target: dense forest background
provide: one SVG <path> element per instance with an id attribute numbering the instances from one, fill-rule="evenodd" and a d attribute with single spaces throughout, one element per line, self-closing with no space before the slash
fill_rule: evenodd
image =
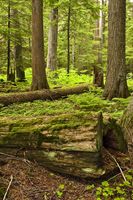
<path id="1" fill-rule="evenodd" d="M 47 75 L 49 78 L 52 74 L 50 71 L 58 70 L 57 74 L 63 73 L 65 76 L 65 71 L 68 73 L 74 73 L 74 71 L 79 74 L 89 74 L 89 77 L 93 76 L 93 70 L 94 72 L 94 81 L 97 85 L 102 86 L 102 77 L 100 77 L 99 73 L 106 73 L 107 69 L 107 54 L 108 22 L 108 10 L 107 1 L 61 1 L 53 2 L 45 1 L 43 10 L 44 26 L 44 41 L 45 65 L 47 65 Z M 30 1 L 15 1 L 1 1 L 0 20 L 0 39 L 1 43 L 0 52 L 1 57 L 0 61 L 1 79 L 7 80 L 5 79 L 7 74 L 7 79 L 12 81 L 18 80 L 22 81 L 24 79 L 28 80 L 28 76 L 31 74 L 32 60 L 31 52 L 32 50 L 32 39 L 31 35 L 32 29 L 31 19 L 32 11 L 32 6 Z M 127 1 L 126 34 L 126 60 L 127 72 L 130 72 L 128 76 L 132 78 L 132 66 L 133 54 L 132 45 L 133 41 L 132 32 L 132 23 L 133 19 L 132 2 Z"/>

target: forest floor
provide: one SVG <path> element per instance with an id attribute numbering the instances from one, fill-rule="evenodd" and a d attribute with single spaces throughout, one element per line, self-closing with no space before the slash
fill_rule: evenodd
<path id="1" fill-rule="evenodd" d="M 121 168 L 123 171 L 127 181 L 124 181 L 122 175 L 118 169 L 114 174 L 109 177 L 99 180 L 90 180 L 80 179 L 68 176 L 64 176 L 60 174 L 57 174 L 48 170 L 34 162 L 34 163 L 27 160 L 11 157 L 8 155 L 1 155 L 0 166 L 0 199 L 3 200 L 3 197 L 12 177 L 12 181 L 9 189 L 8 194 L 7 200 L 68 200 L 108 200 L 112 199 L 117 200 L 125 200 L 123 199 L 132 200 L 133 198 L 133 188 L 132 184 L 133 180 L 133 171 L 129 169 L 128 161 L 125 166 L 125 159 L 127 159 L 127 156 L 123 154 L 119 155 L 118 151 L 116 157 L 120 159 L 121 161 Z M 110 158 L 106 155 L 105 162 L 110 162 L 110 165 L 115 163 L 113 160 L 111 164 Z"/>
<path id="2" fill-rule="evenodd" d="M 0 200 L 70 200 L 132 200 L 133 198 L 133 169 L 130 168 L 128 155 L 117 152 L 111 152 L 111 153 L 120 165 L 120 167 L 124 173 L 124 178 L 117 165 L 108 154 L 103 153 L 104 164 L 109 166 L 116 165 L 116 171 L 100 180 L 87 180 L 63 175 L 52 172 L 34 162 L 33 162 L 8 155 L 2 155 L 0 151 Z M 123 99 L 114 99 L 110 102 L 102 98 L 102 89 L 96 88 L 94 86 L 90 86 L 90 92 L 79 95 L 72 95 L 65 99 L 61 99 L 57 101 L 37 101 L 25 103 L 14 104 L 7 107 L 0 106 L 0 121 L 6 116 L 6 120 L 17 118 L 26 118 L 46 116 L 53 116 L 66 114 L 79 116 L 79 121 L 83 114 L 89 112 L 102 112 L 104 114 L 119 120 L 128 104 L 131 98 Z M 29 84 L 25 83 L 25 84 L 14 85 L 6 84 L 3 88 L 3 82 L 0 85 L 0 95 L 12 92 L 18 92 L 28 90 Z M 10 182 L 11 183 L 6 199 L 4 196 Z M 60 121 L 54 129 L 61 125 Z M 70 123 L 70 128 L 74 125 Z"/>

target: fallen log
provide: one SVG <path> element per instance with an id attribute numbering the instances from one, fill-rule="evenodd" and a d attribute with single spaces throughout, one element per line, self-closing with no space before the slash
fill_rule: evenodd
<path id="1" fill-rule="evenodd" d="M 80 114 L 66 114 L 58 116 L 46 116 L 34 118 L 22 118 L 18 119 L 12 118 L 6 118 L 1 119 L 0 124 L 0 152 L 12 154 L 12 155 L 23 156 L 28 159 L 33 160 L 50 169 L 54 171 L 75 176 L 85 178 L 98 178 L 106 174 L 106 169 L 103 168 L 102 150 L 103 144 L 103 134 L 105 138 L 109 133 L 108 131 L 104 132 L 105 128 L 105 124 L 103 122 L 103 118 L 101 112 L 100 114 L 92 112 Z M 116 138 L 114 134 L 113 139 Z M 121 134 L 119 132 L 118 136 Z"/>
<path id="2" fill-rule="evenodd" d="M 56 89 L 50 90 L 32 91 L 20 93 L 17 93 L 5 95 L 0 96 L 0 104 L 7 106 L 14 103 L 25 102 L 31 102 L 35 100 L 55 100 L 61 98 L 67 97 L 69 95 L 76 94 L 80 94 L 90 90 L 88 85 L 80 85 L 82 86 L 73 87 L 65 89 Z"/>
<path id="3" fill-rule="evenodd" d="M 75 115 L 64 115 L 60 117 L 46 118 L 48 117 L 21 119 L 12 119 L 8 120 L 4 118 L 0 123 L 0 152 L 14 154 L 14 152 L 18 155 L 22 155 L 22 151 L 24 151 L 24 155 L 31 160 L 35 160 L 42 165 L 54 171 L 72 175 L 85 178 L 88 177 L 100 177 L 105 172 L 102 168 L 102 160 L 101 155 L 103 131 L 103 123 L 102 114 L 89 113 L 85 116 L 80 117 Z M 75 122 L 75 124 L 70 124 L 70 128 L 68 128 L 70 122 Z M 85 123 L 83 128 L 82 123 Z"/>
<path id="4" fill-rule="evenodd" d="M 121 126 L 122 126 L 124 131 L 125 137 L 127 141 L 128 146 L 128 150 L 129 154 L 132 167 L 133 167 L 133 97 L 129 105 L 125 111 L 122 118 L 121 122 Z"/>

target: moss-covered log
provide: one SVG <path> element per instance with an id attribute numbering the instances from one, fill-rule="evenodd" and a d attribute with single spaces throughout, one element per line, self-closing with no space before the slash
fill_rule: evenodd
<path id="1" fill-rule="evenodd" d="M 102 114 L 89 113 L 89 114 L 81 116 L 75 115 L 65 115 L 53 117 L 30 118 L 24 119 L 9 119 L 4 118 L 0 123 L 0 152 L 6 153 L 10 149 L 10 154 L 16 150 L 16 153 L 21 155 L 21 150 L 25 150 L 25 155 L 28 159 L 35 160 L 45 166 L 55 171 L 73 175 L 81 177 L 97 177 L 101 176 L 105 172 L 102 169 L 102 162 L 101 153 L 103 137 L 103 123 Z"/>
<path id="2" fill-rule="evenodd" d="M 90 113 L 65 114 L 58 116 L 44 116 L 35 118 L 22 118 L 18 119 L 14 118 L 1 118 L 0 123 L 0 152 L 13 154 L 17 154 L 19 156 L 23 156 L 31 160 L 35 160 L 39 163 L 48 168 L 54 171 L 72 175 L 85 178 L 90 177 L 97 178 L 102 176 L 106 172 L 103 168 L 102 164 L 103 162 L 102 155 L 102 151 L 103 143 L 106 139 L 107 143 L 105 144 L 110 144 L 109 147 L 121 150 L 122 146 L 119 144 L 123 144 L 123 137 L 121 137 L 121 129 L 117 129 L 117 124 L 105 118 L 103 123 L 103 118 L 101 113 L 88 112 Z M 116 132 L 112 132 L 112 129 L 116 129 Z M 122 143 L 117 141 L 121 140 Z M 102 140 L 104 135 L 104 141 Z"/>
<path id="3" fill-rule="evenodd" d="M 128 145 L 128 149 L 130 157 L 132 168 L 133 166 L 133 100 L 132 98 L 131 102 L 126 110 L 123 115 L 121 122 L 121 124 L 123 128 L 126 140 L 127 140 Z"/>
<path id="4" fill-rule="evenodd" d="M 69 95 L 76 94 L 80 94 L 89 90 L 89 86 L 87 85 L 83 85 L 79 86 L 65 89 L 56 89 L 50 90 L 32 91 L 28 92 L 18 93 L 7 95 L 0 96 L 0 104 L 4 105 L 5 106 L 15 103 L 22 102 L 31 102 L 35 100 L 53 100 L 66 97 Z"/>

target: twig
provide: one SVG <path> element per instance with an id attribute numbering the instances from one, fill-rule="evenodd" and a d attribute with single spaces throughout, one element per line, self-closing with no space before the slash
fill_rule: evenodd
<path id="1" fill-rule="evenodd" d="M 119 169 L 122 176 L 125 182 L 126 181 L 127 181 L 125 176 L 122 170 L 122 169 L 117 161 L 113 155 L 106 149 L 105 148 L 106 151 L 111 157 L 115 162 Z"/>
<path id="2" fill-rule="evenodd" d="M 122 173 L 119 173 L 115 175 L 109 179 L 107 180 L 110 181 L 120 175 Z M 130 169 L 126 169 L 126 170 L 123 171 L 126 172 Z"/>
<path id="3" fill-rule="evenodd" d="M 6 200 L 7 195 L 10 188 L 13 180 L 13 176 L 11 174 L 10 181 L 6 190 L 5 194 L 3 198 L 3 200 Z"/>
<path id="4" fill-rule="evenodd" d="M 30 165 L 31 162 L 28 160 L 24 158 L 19 158 L 13 155 L 8 154 L 0 152 L 0 155 L 6 156 L 10 157 L 10 158 L 15 160 L 22 161 L 25 163 Z"/>

